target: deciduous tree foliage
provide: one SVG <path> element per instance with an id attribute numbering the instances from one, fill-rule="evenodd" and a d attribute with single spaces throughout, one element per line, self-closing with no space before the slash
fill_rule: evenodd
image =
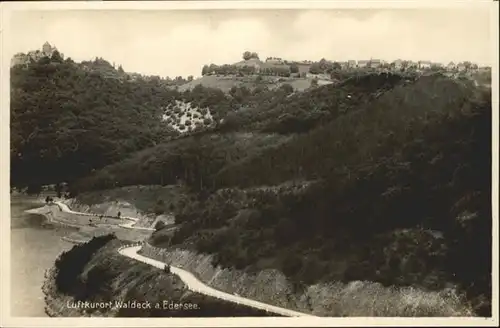
<path id="1" fill-rule="evenodd" d="M 95 237 L 87 243 L 80 245 L 76 245 L 70 250 L 62 253 L 57 259 L 55 263 L 56 272 L 55 281 L 58 291 L 65 294 L 74 294 L 77 299 L 84 299 L 96 291 L 92 289 L 99 283 L 98 279 L 91 279 L 93 278 L 97 278 L 97 276 L 89 277 L 90 283 L 86 287 L 88 288 L 83 288 L 79 282 L 79 276 L 82 272 L 85 266 L 90 260 L 93 254 L 108 243 L 116 238 L 116 236 L 111 234 L 98 237 Z M 100 278 L 104 278 L 101 274 Z"/>
<path id="2" fill-rule="evenodd" d="M 257 53 L 255 52 L 245 51 L 243 54 L 243 58 L 244 60 L 255 59 L 259 59 L 259 57 Z"/>
<path id="3" fill-rule="evenodd" d="M 133 83 L 104 77 L 94 71 L 87 72 L 70 62 L 63 62 L 45 58 L 27 67 L 18 66 L 11 69 L 12 86 L 11 91 L 11 151 L 12 181 L 13 185 L 31 182 L 47 183 L 55 181 L 72 180 L 95 169 L 120 159 L 126 154 L 160 142 L 174 133 L 161 125 L 161 107 L 169 97 L 169 91 L 155 82 Z"/>
<path id="4" fill-rule="evenodd" d="M 188 205 L 175 207 L 176 221 L 181 227 L 169 241 L 169 245 L 196 247 L 198 251 L 214 254 L 214 264 L 246 270 L 278 268 L 293 280 L 298 287 L 323 281 L 372 280 L 388 285 L 409 285 L 439 290 L 448 283 L 457 284 L 473 303 L 478 314 L 490 315 L 491 260 L 491 92 L 481 90 L 466 80 L 452 80 L 440 74 L 418 77 L 413 74 L 369 74 L 351 77 L 334 85 L 321 86 L 296 95 L 287 85 L 277 90 L 233 88 L 228 96 L 217 90 L 199 87 L 182 94 L 164 88 L 155 80 L 138 82 L 110 79 L 76 68 L 73 63 L 52 61 L 46 59 L 28 68 L 13 68 L 11 148 L 13 179 L 18 183 L 72 180 L 70 187 L 76 192 L 130 185 L 185 183 L 196 196 Z M 215 130 L 167 141 L 169 134 L 159 122 L 160 108 L 176 98 L 213 110 L 219 123 Z M 328 69 L 329 62 L 322 60 L 316 65 L 319 70 Z M 154 240 L 165 240 L 159 226 Z M 287 183 L 299 186 L 291 191 L 281 186 Z M 298 188 L 307 182 L 313 182 L 310 187 Z"/>
<path id="5" fill-rule="evenodd" d="M 437 75 L 421 78 L 414 82 L 394 87 L 369 103 L 336 118 L 329 123 L 274 147 L 270 147 L 232 163 L 228 163 L 212 178 L 218 193 L 179 212 L 176 218 L 184 224 L 172 239 L 172 244 L 195 243 L 200 252 L 215 253 L 215 264 L 241 268 L 259 267 L 263 258 L 299 283 L 311 284 L 323 280 L 372 280 L 388 285 L 409 285 L 432 289 L 444 288 L 446 283 L 457 284 L 473 303 L 478 314 L 491 315 L 491 274 L 491 108 L 490 93 L 484 93 L 465 83 Z M 270 189 L 267 199 L 250 191 L 240 194 L 239 188 L 277 185 L 292 180 L 314 180 L 321 181 L 300 194 L 288 194 Z"/>
<path id="6" fill-rule="evenodd" d="M 224 116 L 228 106 L 224 106 L 229 100 L 222 91 L 200 86 L 191 91 L 180 93 L 167 87 L 170 82 L 155 78 L 139 78 L 132 80 L 120 67 L 116 71 L 111 64 L 101 58 L 78 64 L 69 59 L 62 61 L 56 52 L 51 58 L 46 57 L 27 66 L 14 66 L 11 70 L 11 184 L 17 186 L 37 185 L 66 181 L 70 182 L 104 166 L 120 160 L 131 153 L 157 144 L 177 136 L 177 132 L 173 130 L 161 119 L 165 108 L 176 99 L 191 102 L 193 106 L 208 107 L 221 104 L 212 111 L 216 119 Z"/>

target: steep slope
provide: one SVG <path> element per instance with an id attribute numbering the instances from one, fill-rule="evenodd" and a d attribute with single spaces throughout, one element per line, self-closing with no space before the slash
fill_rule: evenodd
<path id="1" fill-rule="evenodd" d="M 175 206 L 176 222 L 182 225 L 173 237 L 159 230 L 150 241 L 160 247 L 178 247 L 212 255 L 213 265 L 252 271 L 276 269 L 284 273 L 299 289 L 311 284 L 334 281 L 370 280 L 388 286 L 412 286 L 433 290 L 454 286 L 466 294 L 480 316 L 490 314 L 491 228 L 491 93 L 474 87 L 471 81 L 455 80 L 437 74 L 413 79 L 395 75 L 370 75 L 348 80 L 339 85 L 321 87 L 299 95 L 287 95 L 286 90 L 278 97 L 270 93 L 258 102 L 238 100 L 250 106 L 244 110 L 254 120 L 219 128 L 218 132 L 189 137 L 156 146 L 97 172 L 75 185 L 78 190 L 92 190 L 124 185 L 182 182 L 198 195 L 182 206 Z M 297 129 L 287 128 L 280 134 L 242 133 L 251 127 L 261 129 L 295 103 L 305 110 L 290 112 L 300 120 L 308 117 L 307 110 L 324 114 L 323 118 L 297 134 Z M 275 186 L 284 183 L 307 186 L 298 192 L 287 192 Z M 232 120 L 227 115 L 223 123 Z M 232 118 L 240 117 L 240 110 Z"/>
<path id="2" fill-rule="evenodd" d="M 249 108 L 249 110 L 237 113 L 237 119 L 242 123 L 238 125 L 250 130 L 260 130 L 266 132 L 274 132 L 286 134 L 293 133 L 302 133 L 329 122 L 351 110 L 362 109 L 364 105 L 369 103 L 385 92 L 401 84 L 410 83 L 414 80 L 413 76 L 384 73 L 379 74 L 366 74 L 349 78 L 338 83 L 314 88 L 305 92 L 293 94 L 283 99 L 272 99 L 268 101 L 262 100 Z"/>
<path id="3" fill-rule="evenodd" d="M 77 181 L 71 186 L 71 190 L 75 193 L 125 186 L 136 185 L 158 184 L 162 185 L 175 184 L 181 181 L 196 190 L 212 187 L 210 177 L 224 167 L 252 154 L 256 154 L 267 148 L 271 148 L 287 141 L 289 137 L 273 134 L 243 133 L 234 133 L 218 134 L 207 133 L 199 135 L 191 136 L 155 146 L 136 153 L 124 160 L 101 169 Z"/>
<path id="4" fill-rule="evenodd" d="M 202 185 L 217 188 L 227 186 L 250 186 L 276 184 L 293 179 L 315 180 L 323 177 L 334 167 L 340 170 L 359 162 L 365 148 L 374 153 L 380 143 L 382 152 L 388 149 L 383 143 L 386 138 L 399 133 L 404 124 L 397 120 L 420 119 L 427 109 L 433 113 L 439 108 L 449 109 L 461 101 L 465 101 L 471 93 L 468 88 L 439 75 L 419 78 L 416 82 L 405 76 L 389 74 L 375 74 L 351 78 L 335 86 L 324 86 L 299 95 L 290 94 L 285 88 L 275 91 L 266 91 L 256 94 L 246 94 L 239 99 L 237 94 L 219 106 L 240 104 L 247 107 L 224 115 L 222 122 L 216 126 L 217 134 L 207 133 L 178 140 L 172 143 L 166 143 L 134 155 L 122 163 L 117 163 L 83 181 L 81 190 L 91 190 L 114 186 L 115 181 L 121 186 L 133 184 L 165 184 L 174 182 L 181 178 L 192 186 Z M 175 156 L 189 158 L 189 170 L 181 164 L 174 164 L 173 154 L 181 154 L 183 147 L 187 148 L 185 154 Z M 217 153 L 232 154 L 243 139 L 248 150 L 236 156 L 227 154 L 224 161 Z M 221 117 L 223 110 L 218 106 L 214 117 Z M 195 99 L 199 89 L 189 93 L 191 99 Z M 357 134 L 366 134 L 367 140 L 357 138 Z M 190 107 L 207 104 L 193 101 Z M 263 147 L 258 144 L 265 140 L 267 144 Z M 133 177 L 126 173 L 135 170 Z M 259 134 L 250 131 L 263 130 Z M 306 133 L 302 135 L 294 135 L 298 132 Z M 183 112 L 178 108 L 178 115 Z M 251 145 L 256 141 L 256 148 Z M 422 107 L 423 111 L 415 110 Z"/>
<path id="5" fill-rule="evenodd" d="M 215 264 L 250 269 L 277 268 L 299 283 L 310 284 L 320 281 L 372 280 L 388 285 L 408 285 L 431 289 L 441 289 L 449 284 L 456 285 L 466 293 L 480 315 L 489 315 L 491 291 L 491 109 L 490 93 L 482 94 L 471 86 L 439 76 L 422 77 L 411 85 L 397 87 L 381 96 L 363 110 L 353 111 L 306 135 L 299 136 L 276 148 L 245 159 L 222 170 L 214 179 L 214 185 L 232 187 L 230 192 L 220 192 L 179 212 L 176 219 L 183 226 L 168 243 L 215 254 Z M 265 193 L 258 197 L 242 197 L 239 188 L 246 186 L 271 185 L 298 178 L 323 180 L 299 194 Z"/>
<path id="6" fill-rule="evenodd" d="M 186 103 L 175 99 L 175 103 L 167 106 L 164 110 L 163 120 L 175 129 L 180 132 L 192 131 L 200 127 L 206 127 L 215 123 L 211 113 L 210 108 L 204 108 L 192 107 L 190 102 Z"/>
<path id="7" fill-rule="evenodd" d="M 200 87 L 188 92 L 180 93 L 167 87 L 164 80 L 157 77 L 148 77 L 133 78 L 120 67 L 116 68 L 102 58 L 79 63 L 56 56 L 44 57 L 26 64 L 11 67 L 11 159 L 12 167 L 11 184 L 17 186 L 38 186 L 42 184 L 74 180 L 104 166 L 122 159 L 131 153 L 177 137 L 184 133 L 189 133 L 211 128 L 226 114 L 229 100 L 221 91 Z"/>
<path id="8" fill-rule="evenodd" d="M 67 316 L 122 317 L 206 317 L 229 316 L 269 316 L 266 312 L 189 291 L 178 277 L 121 255 L 116 251 L 123 243 L 111 235 L 107 235 L 94 238 L 86 244 L 74 246 L 70 251 L 62 253 L 56 261 L 55 266 L 48 273 L 43 289 L 45 293 L 47 306 L 46 310 L 49 315 L 63 317 Z M 73 308 L 67 304 L 78 304 L 77 302 L 107 303 L 107 306 L 93 308 L 77 307 Z M 119 304 L 136 302 L 142 304 L 148 301 L 151 306 L 132 307 Z M 175 307 L 164 307 L 165 302 L 176 305 Z"/>
<path id="9" fill-rule="evenodd" d="M 208 76 L 203 76 L 185 84 L 180 86 L 178 90 L 181 91 L 186 91 L 194 89 L 196 86 L 200 85 L 204 87 L 214 88 L 219 89 L 224 92 L 228 93 L 232 87 L 238 87 L 245 86 L 249 87 L 253 85 L 255 80 L 254 78 L 244 77 L 228 76 L 224 76 L 206 75 Z"/>
<path id="10" fill-rule="evenodd" d="M 206 87 L 219 89 L 228 94 L 232 88 L 237 87 L 237 88 L 244 87 L 248 88 L 252 90 L 259 87 L 265 86 L 270 89 L 277 89 L 288 83 L 296 92 L 301 92 L 307 90 L 311 85 L 312 78 L 287 77 L 289 78 L 280 77 L 264 76 L 263 77 L 251 76 L 242 77 L 236 76 L 228 76 L 206 75 L 182 85 L 177 89 L 181 92 L 194 89 L 196 86 L 200 85 Z"/>
<path id="11" fill-rule="evenodd" d="M 404 147 L 406 142 L 414 141 L 414 134 L 425 133 L 427 123 L 446 115 L 455 115 L 463 106 L 470 107 L 474 102 L 475 88 L 439 75 L 434 75 L 420 78 L 415 82 L 399 85 L 388 91 L 371 94 L 369 88 L 363 100 L 345 101 L 334 96 L 330 98 L 330 106 L 324 105 L 326 115 L 338 118 L 332 121 L 325 118 L 321 121 L 327 123 L 307 134 L 297 136 L 284 146 L 254 157 L 249 157 L 222 170 L 214 179 L 222 186 L 236 185 L 240 187 L 249 185 L 276 184 L 294 178 L 317 179 L 334 172 L 346 172 L 358 166 L 362 167 L 368 165 L 367 161 L 376 161 L 385 156 L 391 156 L 398 147 Z M 314 97 L 308 101 L 310 106 L 314 108 Z M 323 90 L 318 90 L 318 95 L 320 100 Z M 345 98 L 347 91 L 337 91 L 342 92 Z"/>
<path id="12" fill-rule="evenodd" d="M 90 72 L 83 70 L 70 60 L 63 61 L 53 60 L 46 57 L 28 66 L 16 66 L 11 69 L 11 144 L 12 184 L 31 184 L 70 180 L 122 158 L 126 154 L 150 146 L 175 135 L 175 131 L 166 127 L 159 119 L 162 115 L 160 108 L 169 92 L 154 82 L 134 84 L 111 78 L 107 78 L 95 71 Z"/>

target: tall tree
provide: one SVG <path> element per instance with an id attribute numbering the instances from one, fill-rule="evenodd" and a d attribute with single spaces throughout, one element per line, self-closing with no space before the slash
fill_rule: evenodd
<path id="1" fill-rule="evenodd" d="M 245 51 L 243 54 L 243 58 L 244 60 L 248 60 L 252 58 L 252 53 L 249 51 Z"/>

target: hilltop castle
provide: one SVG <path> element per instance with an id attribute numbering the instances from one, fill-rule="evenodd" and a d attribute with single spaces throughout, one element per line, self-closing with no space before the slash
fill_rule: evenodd
<path id="1" fill-rule="evenodd" d="M 11 61 L 11 67 L 17 65 L 26 65 L 33 61 L 37 61 L 44 57 L 51 57 L 55 51 L 58 51 L 56 47 L 51 45 L 47 42 L 45 42 L 42 47 L 42 50 L 31 51 L 27 54 L 21 53 L 14 55 Z M 63 54 L 59 53 L 62 59 L 64 58 Z"/>

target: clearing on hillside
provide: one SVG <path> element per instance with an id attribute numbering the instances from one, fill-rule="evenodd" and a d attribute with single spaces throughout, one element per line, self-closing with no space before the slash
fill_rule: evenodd
<path id="1" fill-rule="evenodd" d="M 240 77 L 236 76 L 228 76 L 206 75 L 183 85 L 178 88 L 179 91 L 183 92 L 187 90 L 191 90 L 198 85 L 206 87 L 219 89 L 226 93 L 230 91 L 232 87 L 242 87 L 244 86 L 250 89 L 253 89 L 260 85 L 264 85 L 271 89 L 275 89 L 285 84 L 290 84 L 295 91 L 303 91 L 307 89 L 311 86 L 312 77 L 302 78 L 291 78 L 268 76 L 263 76 L 260 82 L 257 75 Z M 317 84 L 322 85 L 333 83 L 334 82 L 319 80 Z"/>

